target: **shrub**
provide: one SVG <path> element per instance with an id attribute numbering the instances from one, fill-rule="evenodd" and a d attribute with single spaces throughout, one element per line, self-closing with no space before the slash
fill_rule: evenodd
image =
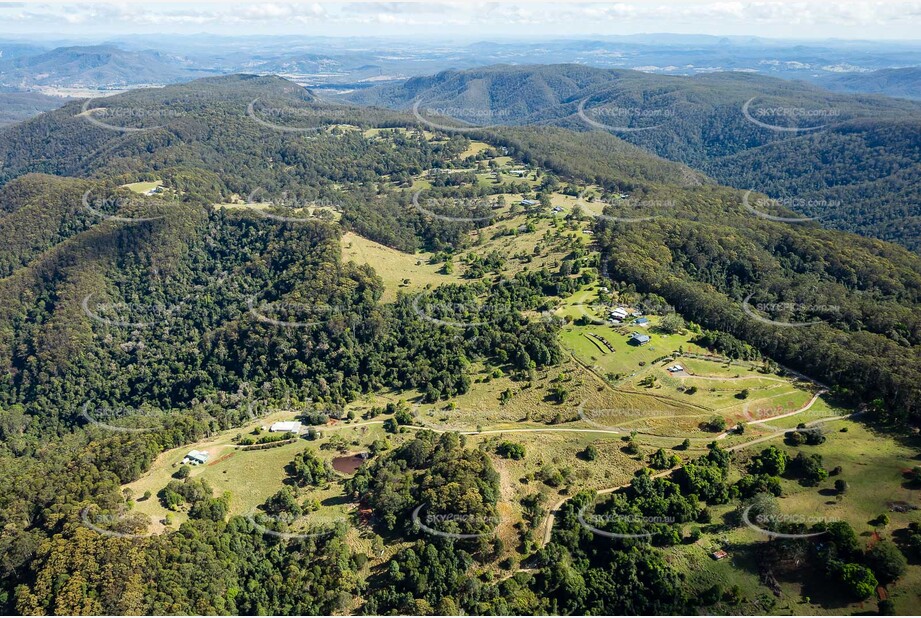
<path id="1" fill-rule="evenodd" d="M 523 445 L 518 443 L 514 443 L 509 441 L 503 441 L 497 448 L 497 453 L 504 458 L 508 459 L 519 460 L 524 458 L 525 454 L 525 449 Z"/>

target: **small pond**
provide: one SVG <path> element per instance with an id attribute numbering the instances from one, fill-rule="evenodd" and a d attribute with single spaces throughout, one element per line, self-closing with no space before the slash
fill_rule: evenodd
<path id="1" fill-rule="evenodd" d="M 358 469 L 367 459 L 368 455 L 367 453 L 357 453 L 353 454 L 335 457 L 332 461 L 332 465 L 333 469 L 342 474 L 351 475 L 355 473 Z"/>

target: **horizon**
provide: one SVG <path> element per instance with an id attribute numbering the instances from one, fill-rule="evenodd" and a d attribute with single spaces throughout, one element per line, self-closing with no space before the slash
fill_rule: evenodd
<path id="1" fill-rule="evenodd" d="M 401 2 L 344 2 L 340 3 L 270 2 L 255 4 L 223 4 L 207 0 L 195 2 L 163 2 L 128 5 L 112 2 L 85 3 L 61 1 L 36 3 L 0 2 L 0 18 L 13 31 L 0 36 L 96 40 L 100 37 L 187 36 L 277 37 L 376 38 L 415 40 L 439 39 L 474 40 L 490 39 L 499 40 L 577 39 L 625 36 L 683 36 L 750 37 L 766 40 L 829 42 L 919 42 L 913 16 L 921 16 L 921 4 L 912 0 L 889 2 L 853 0 L 831 7 L 817 0 L 783 3 L 776 0 L 721 2 L 690 0 L 659 0 L 653 4 L 632 0 L 617 2 L 546 3 L 502 2 L 472 4 Z M 233 33 L 245 23 L 247 35 Z M 324 31 L 333 28 L 340 34 L 330 37 Z M 463 36 L 472 29 L 478 33 L 475 37 Z"/>

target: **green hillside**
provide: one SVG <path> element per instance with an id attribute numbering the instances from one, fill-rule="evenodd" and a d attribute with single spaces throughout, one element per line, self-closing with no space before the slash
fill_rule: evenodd
<path id="1" fill-rule="evenodd" d="M 873 601 L 879 584 L 899 612 L 913 608 L 921 535 L 911 503 L 918 486 L 912 459 L 921 398 L 921 257 L 900 246 L 806 223 L 794 224 L 751 215 L 745 192 L 605 132 L 550 126 L 440 131 L 406 113 L 326 103 L 284 79 L 243 75 L 133 92 L 51 112 L 0 133 L 0 229 L 8 239 L 0 257 L 0 610 L 23 614 L 758 614 L 857 612 Z M 756 508 L 794 541 L 769 542 L 740 517 Z M 598 79 L 597 71 L 524 83 L 575 92 Z M 768 207 L 775 218 L 794 215 L 782 205 Z M 272 428 L 274 422 L 295 420 L 301 428 Z M 879 551 L 856 534 L 877 535 Z M 710 558 L 725 549 L 732 560 Z"/>
<path id="2" fill-rule="evenodd" d="M 504 66 L 445 72 L 429 78 L 414 78 L 402 84 L 367 89 L 350 97 L 356 102 L 408 110 L 417 103 L 417 112 L 427 121 L 452 126 L 443 113 L 474 125 L 497 124 L 527 125 L 556 124 L 577 131 L 605 131 L 663 157 L 686 164 L 727 185 L 767 194 L 804 216 L 819 217 L 824 226 L 900 243 L 916 251 L 920 245 L 919 178 L 921 110 L 917 103 L 871 95 L 831 93 L 816 86 L 743 73 L 715 73 L 690 77 L 664 76 L 630 71 L 593 69 L 576 65 Z"/>

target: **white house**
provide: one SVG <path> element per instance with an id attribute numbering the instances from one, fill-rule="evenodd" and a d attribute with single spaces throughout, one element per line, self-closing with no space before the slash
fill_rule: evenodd
<path id="1" fill-rule="evenodd" d="M 209 453 L 206 451 L 191 450 L 185 457 L 182 461 L 183 464 L 187 464 L 196 465 L 204 464 L 208 461 L 209 457 Z"/>
<path id="2" fill-rule="evenodd" d="M 611 311 L 610 316 L 615 319 L 624 320 L 628 316 L 628 312 L 622 307 L 619 307 Z"/>
<path id="3" fill-rule="evenodd" d="M 277 422 L 271 425 L 269 429 L 270 432 L 284 432 L 299 433 L 302 424 L 298 421 L 283 421 L 281 422 Z"/>

